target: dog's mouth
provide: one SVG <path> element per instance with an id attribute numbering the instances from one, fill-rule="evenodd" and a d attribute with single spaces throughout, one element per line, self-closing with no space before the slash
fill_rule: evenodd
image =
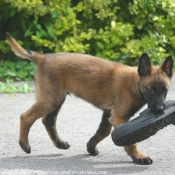
<path id="1" fill-rule="evenodd" d="M 154 114 L 162 114 L 164 112 L 165 108 L 165 104 L 161 105 L 152 107 L 149 107 Z"/>

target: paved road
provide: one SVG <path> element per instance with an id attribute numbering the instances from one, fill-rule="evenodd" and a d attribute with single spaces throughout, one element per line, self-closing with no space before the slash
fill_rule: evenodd
<path id="1" fill-rule="evenodd" d="M 9 174 L 14 175 L 16 174 L 25 175 L 64 174 L 123 174 L 156 175 L 175 174 L 175 126 L 170 125 L 157 133 L 156 135 L 140 143 L 139 144 L 140 150 L 145 154 L 149 155 L 155 162 L 149 166 L 142 166 L 134 164 L 131 159 L 127 155 L 122 147 L 116 147 L 112 141 L 110 136 L 98 145 L 100 153 L 97 157 L 93 157 L 88 154 L 86 150 L 86 143 L 95 132 L 99 124 L 102 112 L 89 104 L 81 100 L 74 97 L 67 97 L 66 101 L 59 115 L 57 124 L 60 136 L 65 140 L 69 142 L 71 146 L 69 150 L 60 150 L 54 147 L 45 130 L 40 119 L 32 126 L 29 137 L 32 148 L 32 153 L 29 155 L 25 154 L 18 145 L 19 125 L 19 118 L 20 114 L 29 108 L 35 101 L 35 96 L 33 92 L 26 94 L 17 94 L 13 97 L 9 97 L 8 94 L 0 94 L 0 103 L 1 107 L 0 120 L 0 175 Z M 175 77 L 173 79 L 167 99 L 175 99 Z"/>

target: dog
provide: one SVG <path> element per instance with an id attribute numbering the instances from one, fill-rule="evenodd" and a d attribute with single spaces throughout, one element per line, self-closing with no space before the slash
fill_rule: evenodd
<path id="1" fill-rule="evenodd" d="M 87 101 L 102 110 L 103 110 L 103 114 L 101 122 L 97 131 L 87 144 L 87 151 L 93 156 L 98 155 L 97 144 L 110 134 L 112 128 L 122 124 L 128 121 L 143 105 L 148 104 L 148 107 L 155 113 L 159 113 L 163 112 L 165 108 L 165 104 L 164 104 L 172 76 L 173 60 L 171 56 L 167 57 L 161 66 L 152 66 L 148 55 L 144 53 L 140 56 L 138 67 L 131 67 L 123 64 L 105 60 L 100 58 L 84 54 L 74 53 L 51 53 L 45 54 L 23 49 L 9 33 L 6 33 L 6 37 L 14 53 L 19 57 L 32 60 L 37 65 L 35 77 L 36 85 L 36 103 L 27 111 L 21 114 L 20 121 L 20 128 L 19 143 L 22 149 L 27 153 L 31 153 L 31 147 L 28 140 L 28 136 L 30 128 L 37 119 L 42 117 L 42 121 L 51 139 L 56 147 L 60 149 L 67 149 L 71 146 L 59 137 L 56 126 L 57 115 L 68 94 L 72 94 Z M 152 164 L 153 162 L 151 158 L 142 154 L 138 149 L 136 144 L 125 146 L 125 150 L 135 163 L 140 164 Z"/>

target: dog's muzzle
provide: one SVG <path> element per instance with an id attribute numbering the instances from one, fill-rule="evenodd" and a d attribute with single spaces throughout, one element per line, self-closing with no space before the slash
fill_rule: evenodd
<path id="1" fill-rule="evenodd" d="M 161 105 L 159 105 L 152 107 L 150 107 L 151 111 L 155 114 L 163 113 L 165 109 L 165 104 Z"/>

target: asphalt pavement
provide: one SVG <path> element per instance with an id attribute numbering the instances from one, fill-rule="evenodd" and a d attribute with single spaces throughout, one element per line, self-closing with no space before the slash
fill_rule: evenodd
<path id="1" fill-rule="evenodd" d="M 98 174 L 102 175 L 119 174 L 123 175 L 128 174 L 132 175 L 136 174 L 143 175 L 175 175 L 175 125 L 170 125 L 160 131 L 155 135 L 142 142 L 138 143 L 140 151 L 146 155 L 150 156 L 154 161 L 152 165 L 138 165 L 132 162 L 131 158 L 126 153 L 123 148 L 115 146 L 110 136 L 104 140 L 98 145 L 99 155 L 94 157 L 89 155 L 86 150 L 86 144 L 89 139 L 96 131 L 100 122 L 102 113 L 101 111 L 84 101 L 73 96 L 68 96 L 58 116 L 57 125 L 59 134 L 64 141 L 68 141 L 71 146 L 68 150 L 60 150 L 55 147 L 49 137 L 40 119 L 35 122 L 31 129 L 29 136 L 29 141 L 33 150 L 29 155 L 23 152 L 18 144 L 19 128 L 20 114 L 28 109 L 35 101 L 35 92 L 31 92 L 27 94 L 23 94 L 17 93 L 12 96 L 8 94 L 0 94 L 0 174 L 3 175 L 50 175 L 67 174 L 71 175 Z M 173 78 L 167 98 L 167 100 L 175 100 L 175 78 Z"/>

